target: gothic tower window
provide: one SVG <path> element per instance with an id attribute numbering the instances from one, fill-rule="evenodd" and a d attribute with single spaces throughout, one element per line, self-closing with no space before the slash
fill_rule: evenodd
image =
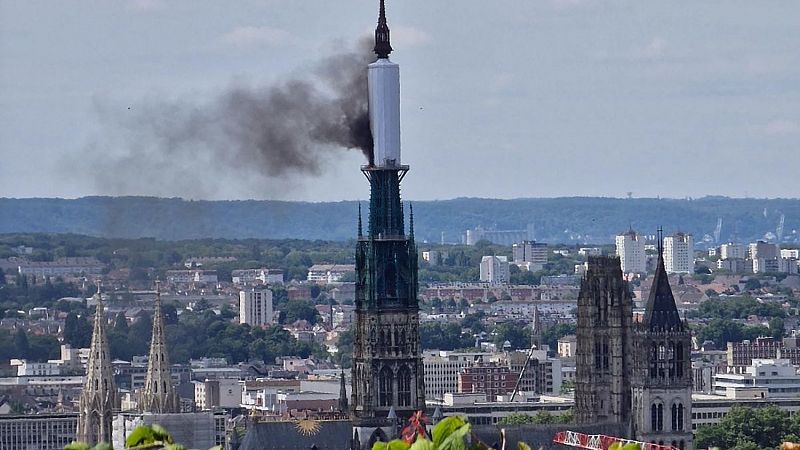
<path id="1" fill-rule="evenodd" d="M 411 374 L 408 368 L 404 367 L 399 370 L 398 376 L 398 404 L 401 406 L 411 406 Z"/>
<path id="2" fill-rule="evenodd" d="M 671 408 L 672 416 L 672 430 L 674 431 L 678 430 L 678 405 L 674 403 L 673 403 Z"/>
<path id="3" fill-rule="evenodd" d="M 389 367 L 385 367 L 381 369 L 379 376 L 379 406 L 391 406 L 393 401 L 393 386 L 392 373 Z"/>
<path id="4" fill-rule="evenodd" d="M 665 375 L 666 369 L 666 346 L 662 343 L 658 345 L 658 378 L 664 378 L 666 374 Z"/>
<path id="5" fill-rule="evenodd" d="M 677 429 L 680 431 L 684 431 L 684 407 L 682 403 L 678 403 Z"/>
<path id="6" fill-rule="evenodd" d="M 676 378 L 683 378 L 683 370 L 684 360 L 683 343 L 679 342 L 676 347 Z"/>
<path id="7" fill-rule="evenodd" d="M 610 365 L 609 360 L 609 339 L 610 338 L 606 337 L 603 339 L 602 348 L 602 359 L 603 369 L 608 370 Z"/>
<path id="8" fill-rule="evenodd" d="M 663 403 L 653 403 L 651 406 L 651 426 L 653 431 L 663 431 Z"/>

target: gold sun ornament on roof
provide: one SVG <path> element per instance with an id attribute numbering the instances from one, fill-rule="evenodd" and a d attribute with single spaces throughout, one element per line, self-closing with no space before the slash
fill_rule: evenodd
<path id="1" fill-rule="evenodd" d="M 298 421 L 295 426 L 296 430 L 300 433 L 307 436 L 311 436 L 317 434 L 320 430 L 321 426 L 320 422 L 312 419 L 305 418 Z"/>

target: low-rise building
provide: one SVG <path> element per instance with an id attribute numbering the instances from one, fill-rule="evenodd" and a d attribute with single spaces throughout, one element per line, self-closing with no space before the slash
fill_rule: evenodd
<path id="1" fill-rule="evenodd" d="M 218 276 L 216 270 L 168 270 L 166 273 L 167 282 L 173 284 L 188 284 L 192 283 L 205 284 L 214 284 L 218 282 Z"/>
<path id="2" fill-rule="evenodd" d="M 17 368 L 17 376 L 21 377 L 24 376 L 47 376 L 60 375 L 61 371 L 61 368 L 59 364 L 52 362 L 30 362 L 24 359 L 10 359 L 10 365 Z"/>
<path id="3" fill-rule="evenodd" d="M 246 269 L 234 270 L 231 272 L 233 284 L 238 285 L 265 284 L 282 284 L 284 281 L 284 274 L 283 270 L 277 269 L 260 268 L 258 269 Z"/>
<path id="4" fill-rule="evenodd" d="M 500 395 L 506 395 L 512 392 L 519 374 L 512 372 L 510 367 L 495 363 L 483 363 L 464 368 L 459 375 L 458 384 L 458 393 L 475 393 L 486 394 L 488 401 L 494 401 Z"/>
<path id="5" fill-rule="evenodd" d="M 19 260 L 18 270 L 18 274 L 41 277 L 52 277 L 72 275 L 100 275 L 105 267 L 105 265 L 94 257 L 65 257 L 50 261 L 43 261 L 35 262 L 24 260 Z"/>
<path id="6" fill-rule="evenodd" d="M 800 378 L 794 365 L 787 359 L 754 359 L 743 373 L 719 373 L 713 376 L 713 388 L 715 394 L 732 397 L 739 395 L 739 391 L 743 391 L 745 395 L 752 395 L 754 388 L 758 391 L 757 395 L 768 398 L 785 397 L 800 397 Z"/>
<path id="7" fill-rule="evenodd" d="M 76 439 L 78 413 L 57 414 L 47 413 L 42 413 L 34 415 L 0 415 L 0 449 L 14 450 L 19 449 L 25 450 L 29 449 L 44 450 L 61 450 Z"/>
<path id="8" fill-rule="evenodd" d="M 322 284 L 337 283 L 342 281 L 347 276 L 355 273 L 355 265 L 351 264 L 315 264 L 309 268 L 307 276 L 307 281 Z"/>

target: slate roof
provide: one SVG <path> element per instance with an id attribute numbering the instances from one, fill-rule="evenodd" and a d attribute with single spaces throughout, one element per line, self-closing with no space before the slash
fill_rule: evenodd
<path id="1" fill-rule="evenodd" d="M 684 331 L 684 325 L 678 312 L 665 267 L 663 257 L 663 253 L 660 251 L 656 270 L 646 306 L 644 323 L 645 327 L 651 331 Z"/>
<path id="2" fill-rule="evenodd" d="M 318 421 L 319 429 L 311 434 L 306 434 L 298 428 L 298 423 L 293 421 L 257 423 L 248 423 L 246 433 L 238 450 L 287 450 L 310 449 L 314 444 L 318 450 L 341 450 L 350 448 L 353 429 L 351 420 L 330 420 L 328 421 Z"/>

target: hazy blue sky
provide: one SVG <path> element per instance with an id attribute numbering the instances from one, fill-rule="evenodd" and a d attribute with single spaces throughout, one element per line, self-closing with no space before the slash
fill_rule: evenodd
<path id="1" fill-rule="evenodd" d="M 593 0 L 387 0 L 395 53 L 391 57 L 401 65 L 403 155 L 412 169 L 403 186 L 406 198 L 591 196 L 706 196 L 800 197 L 800 2 L 738 0 L 658 2 Z M 130 158 L 130 172 L 151 170 L 140 183 L 119 185 L 98 182 L 96 159 L 125 147 L 124 136 L 107 137 L 108 125 L 148 102 L 202 102 L 235 83 L 268 83 L 302 73 L 326 55 L 350 44 L 374 28 L 377 0 L 168 1 L 164 0 L 91 1 L 0 1 L 0 197 L 124 194 L 219 198 L 267 198 L 321 200 L 367 198 L 367 186 L 357 167 L 363 162 L 357 152 L 329 152 L 321 176 L 253 181 L 205 159 L 201 151 L 188 165 L 197 176 L 164 172 Z M 158 180 L 180 176 L 180 182 Z"/>

